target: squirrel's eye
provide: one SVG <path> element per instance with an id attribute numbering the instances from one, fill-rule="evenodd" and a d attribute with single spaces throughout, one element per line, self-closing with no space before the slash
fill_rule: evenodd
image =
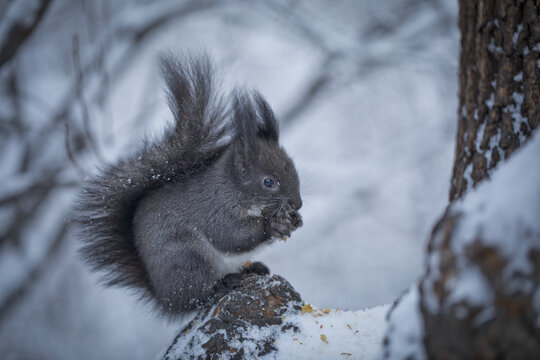
<path id="1" fill-rule="evenodd" d="M 263 182 L 266 187 L 270 188 L 274 187 L 275 183 L 275 182 L 272 178 L 266 177 Z"/>

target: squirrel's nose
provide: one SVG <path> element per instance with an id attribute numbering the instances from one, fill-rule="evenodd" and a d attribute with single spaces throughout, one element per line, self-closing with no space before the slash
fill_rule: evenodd
<path id="1" fill-rule="evenodd" d="M 294 210 L 298 210 L 302 207 L 303 203 L 301 198 L 299 197 L 296 198 L 290 201 L 290 205 Z"/>
<path id="2" fill-rule="evenodd" d="M 290 211 L 288 214 L 291 224 L 297 228 L 301 227 L 303 224 L 302 218 L 300 214 L 298 212 L 294 211 Z"/>

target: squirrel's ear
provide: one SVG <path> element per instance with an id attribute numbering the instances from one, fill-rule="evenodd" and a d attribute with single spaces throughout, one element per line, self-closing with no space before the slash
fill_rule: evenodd
<path id="1" fill-rule="evenodd" d="M 254 98 L 258 108 L 257 114 L 258 126 L 257 136 L 265 139 L 270 141 L 279 142 L 279 126 L 276 118 L 270 106 L 261 94 L 257 91 L 254 91 Z"/>
<path id="2" fill-rule="evenodd" d="M 279 142 L 279 127 L 275 116 L 270 106 L 258 91 L 253 91 L 252 95 L 237 89 L 233 94 L 233 121 L 235 132 L 237 138 L 243 138 L 243 142 L 246 143 L 247 149 L 251 146 L 256 138 L 263 139 L 268 141 Z"/>
<path id="3" fill-rule="evenodd" d="M 241 153 L 244 161 L 248 161 L 253 148 L 257 134 L 257 114 L 254 108 L 250 97 L 244 92 L 238 90 L 233 93 L 233 125 L 235 132 L 235 153 Z"/>

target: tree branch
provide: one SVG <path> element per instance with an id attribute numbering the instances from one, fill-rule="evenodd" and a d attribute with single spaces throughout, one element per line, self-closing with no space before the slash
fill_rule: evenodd
<path id="1" fill-rule="evenodd" d="M 7 32 L 4 38 L 4 43 L 0 45 L 0 68 L 11 60 L 18 50 L 29 38 L 41 21 L 51 3 L 51 0 L 41 0 L 39 5 L 31 21 L 16 19 Z"/>

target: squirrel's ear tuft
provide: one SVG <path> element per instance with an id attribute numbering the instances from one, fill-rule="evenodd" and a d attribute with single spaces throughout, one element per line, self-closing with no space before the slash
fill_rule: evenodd
<path id="1" fill-rule="evenodd" d="M 233 124 L 237 146 L 239 150 L 241 148 L 245 158 L 248 159 L 251 152 L 250 150 L 255 146 L 254 142 L 257 135 L 257 115 L 256 110 L 253 106 L 250 96 L 243 91 L 237 89 L 233 93 L 233 99 L 232 103 L 233 111 Z"/>
<path id="2" fill-rule="evenodd" d="M 254 99 L 257 105 L 258 123 L 258 129 L 257 136 L 264 139 L 277 142 L 279 141 L 279 126 L 276 118 L 270 106 L 261 94 L 257 90 L 254 93 Z"/>
<path id="3" fill-rule="evenodd" d="M 270 106 L 258 91 L 254 91 L 252 95 L 240 90 L 236 90 L 233 94 L 233 120 L 236 136 L 248 145 L 256 138 L 264 139 L 269 141 L 278 142 L 279 138 L 279 130 L 278 123 Z"/>

